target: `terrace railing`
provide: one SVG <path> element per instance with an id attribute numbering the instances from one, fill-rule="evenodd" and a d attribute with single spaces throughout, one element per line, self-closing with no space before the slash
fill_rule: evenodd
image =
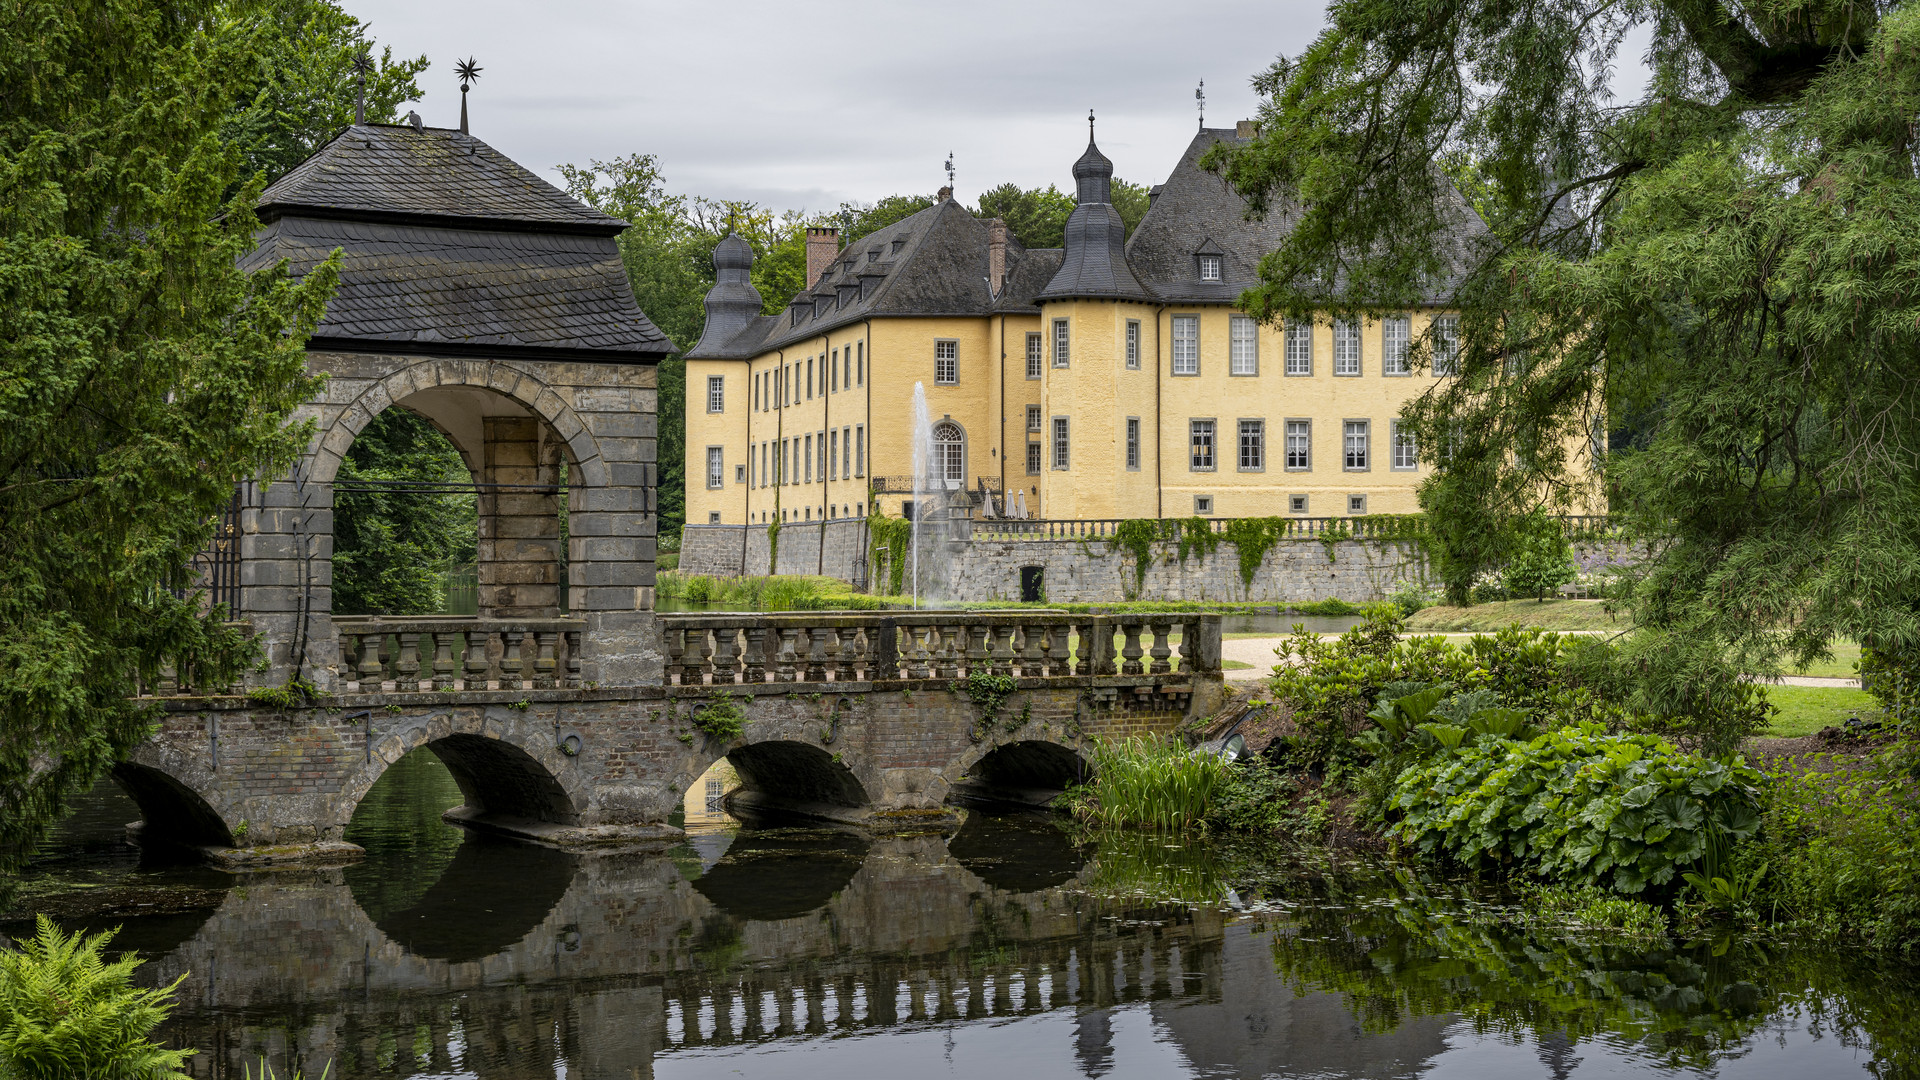
<path id="1" fill-rule="evenodd" d="M 953 611 L 908 613 L 670 614 L 661 616 L 669 684 L 685 686 L 960 679 L 977 672 L 1023 678 L 1064 678 L 1212 674 L 1220 671 L 1220 616 L 1201 614 L 1079 616 L 1047 611 L 1014 613 Z"/>
<path id="2" fill-rule="evenodd" d="M 1127 519 L 975 519 L 952 523 L 955 537 L 965 536 L 974 540 L 1060 540 L 1112 538 Z M 1412 539 L 1424 534 L 1425 526 L 1420 515 L 1378 515 L 1350 517 L 1286 517 L 1275 519 L 1285 523 L 1285 536 L 1313 539 L 1336 537 L 1378 540 Z M 1571 539 L 1610 538 L 1618 533 L 1617 525 L 1605 515 L 1569 515 L 1558 518 Z M 1203 518 L 1210 533 L 1225 534 L 1235 518 Z M 1184 528 L 1190 519 L 1162 519 L 1170 529 Z"/>
<path id="3" fill-rule="evenodd" d="M 587 623 L 577 619 L 491 619 L 457 616 L 384 618 L 336 616 L 333 620 L 340 646 L 341 692 L 373 693 L 386 691 L 579 689 L 580 685 L 581 638 Z"/>

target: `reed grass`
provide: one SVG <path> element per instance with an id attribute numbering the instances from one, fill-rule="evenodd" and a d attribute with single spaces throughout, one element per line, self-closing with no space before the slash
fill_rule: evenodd
<path id="1" fill-rule="evenodd" d="M 1165 740 L 1134 737 L 1125 739 L 1096 741 L 1088 753 L 1094 772 L 1092 781 L 1069 792 L 1068 805 L 1081 818 L 1106 825 L 1142 827 L 1167 832 L 1183 832 L 1199 827 L 1229 779 L 1229 765 L 1214 755 L 1194 752 L 1183 745 Z"/>

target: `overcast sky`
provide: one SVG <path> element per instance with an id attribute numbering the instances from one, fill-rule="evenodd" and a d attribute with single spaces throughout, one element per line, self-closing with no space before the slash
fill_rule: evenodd
<path id="1" fill-rule="evenodd" d="M 429 125 L 457 125 L 460 97 L 452 63 L 472 54 L 484 70 L 470 97 L 473 134 L 553 180 L 554 166 L 638 152 L 657 154 L 672 191 L 758 201 L 783 209 L 827 210 L 844 200 L 870 201 L 894 193 L 931 193 L 944 182 L 943 163 L 952 152 L 963 201 L 1000 182 L 1071 188 L 1070 166 L 1084 148 L 1087 110 L 1097 111 L 1099 143 L 1123 178 L 1150 184 L 1164 178 L 1198 126 L 1193 91 L 1205 79 L 1208 126 L 1227 126 L 1255 111 L 1249 80 L 1282 52 L 1297 53 L 1320 30 L 1324 5 L 1316 0 L 1208 0 L 1190 5 L 1126 1 L 979 0 L 964 5 L 909 2 L 805 5 L 761 0 L 511 3 L 499 0 L 343 0 L 396 55 L 428 56 L 418 110 Z"/>
<path id="2" fill-rule="evenodd" d="M 1000 182 L 1071 189 L 1070 166 L 1083 150 L 1088 108 L 1098 112 L 1098 141 L 1122 178 L 1149 185 L 1163 180 L 1198 126 L 1193 90 L 1205 79 L 1208 126 L 1228 126 L 1256 111 L 1249 80 L 1280 54 L 1296 55 L 1324 23 L 1322 0 L 1208 0 L 1180 5 L 1157 0 L 980 0 L 964 5 L 898 1 L 810 5 L 747 0 L 509 2 L 490 0 L 342 0 L 395 55 L 428 56 L 418 110 L 431 125 L 456 126 L 460 98 L 453 62 L 472 54 L 484 70 L 471 95 L 472 132 L 531 169 L 557 181 L 555 166 L 640 152 L 658 156 L 670 190 L 810 211 L 902 193 L 933 193 L 944 181 L 943 163 L 952 152 L 962 201 Z"/>

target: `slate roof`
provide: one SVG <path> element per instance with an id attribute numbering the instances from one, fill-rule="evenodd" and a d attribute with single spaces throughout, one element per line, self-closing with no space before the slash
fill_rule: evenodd
<path id="1" fill-rule="evenodd" d="M 256 211 L 265 222 L 287 213 L 304 212 L 309 216 L 347 216 L 361 221 L 384 214 L 403 219 L 442 218 L 496 228 L 533 227 L 614 236 L 627 224 L 579 202 L 478 139 L 454 129 L 364 124 L 352 126 L 264 191 Z"/>
<path id="2" fill-rule="evenodd" d="M 722 343 L 703 340 L 688 358 L 748 358 L 870 318 L 918 315 L 987 315 L 995 306 L 986 281 L 989 235 L 988 226 L 955 200 L 945 200 L 852 242 L 840 252 L 828 272 L 794 297 L 782 313 L 758 317 Z M 1008 245 L 1009 265 L 1026 253 L 1011 239 Z"/>
<path id="3" fill-rule="evenodd" d="M 241 261 L 250 270 L 287 260 L 292 273 L 303 274 L 337 248 L 342 250 L 340 283 L 308 347 L 656 363 L 675 347 L 637 306 L 614 238 L 625 223 L 584 206 L 472 137 L 450 130 L 361 125 L 350 128 L 267 190 L 257 211 L 263 222 L 257 249 Z"/>
<path id="4" fill-rule="evenodd" d="M 1126 260 L 1139 280 L 1163 302 L 1235 303 L 1242 292 L 1258 283 L 1257 265 L 1262 257 L 1279 247 L 1300 217 L 1299 205 L 1286 195 L 1273 198 L 1263 219 L 1249 220 L 1247 203 L 1219 176 L 1200 169 L 1197 162 L 1217 141 L 1239 146 L 1250 140 L 1238 137 L 1234 129 L 1205 129 L 1195 135 L 1127 243 Z M 1449 208 L 1459 225 L 1445 240 L 1450 271 L 1432 290 L 1427 300 L 1438 304 L 1448 299 L 1463 273 L 1471 245 L 1488 232 L 1478 217 L 1455 192 Z M 1201 282 L 1195 257 L 1203 247 L 1222 256 L 1222 281 Z"/>
<path id="5" fill-rule="evenodd" d="M 1150 296 L 1129 267 L 1125 253 L 1126 232 L 1123 219 L 1111 202 L 1112 162 L 1101 153 L 1091 138 L 1088 147 L 1072 169 L 1076 184 L 1076 206 L 1066 221 L 1063 258 L 1059 268 L 1038 296 L 1042 301 L 1079 298 L 1149 300 Z"/>

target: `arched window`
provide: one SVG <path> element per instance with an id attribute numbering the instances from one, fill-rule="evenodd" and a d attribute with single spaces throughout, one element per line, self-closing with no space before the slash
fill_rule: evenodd
<path id="1" fill-rule="evenodd" d="M 933 447 L 930 472 L 932 479 L 943 482 L 948 489 L 962 488 L 966 485 L 965 436 L 959 425 L 951 421 L 943 420 L 932 427 L 931 432 Z"/>

